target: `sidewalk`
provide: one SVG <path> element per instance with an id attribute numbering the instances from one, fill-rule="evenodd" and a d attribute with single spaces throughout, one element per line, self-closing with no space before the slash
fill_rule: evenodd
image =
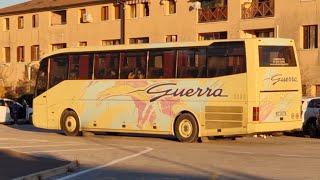
<path id="1" fill-rule="evenodd" d="M 78 164 L 76 162 L 64 161 L 60 160 L 34 156 L 9 150 L 4 149 L 0 149 L 0 179 L 2 180 L 17 179 L 15 178 L 22 179 L 43 179 L 62 174 L 66 172 L 74 170 Z"/>

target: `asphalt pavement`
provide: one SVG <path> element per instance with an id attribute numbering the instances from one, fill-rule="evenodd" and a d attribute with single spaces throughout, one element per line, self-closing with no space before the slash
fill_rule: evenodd
<path id="1" fill-rule="evenodd" d="M 72 162 L 50 158 L 39 157 L 6 149 L 0 149 L 0 180 L 19 179 L 28 179 L 25 177 L 32 176 L 36 176 L 36 179 L 44 179 L 44 177 L 48 177 L 48 174 L 52 174 L 51 170 L 59 168 L 63 168 L 68 171 Z"/>

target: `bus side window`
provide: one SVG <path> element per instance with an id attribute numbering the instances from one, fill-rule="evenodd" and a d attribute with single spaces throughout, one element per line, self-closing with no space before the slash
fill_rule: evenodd
<path id="1" fill-rule="evenodd" d="M 146 69 L 146 65 L 147 55 L 146 51 L 137 51 L 135 52 L 128 52 L 126 53 L 124 58 L 122 60 L 121 58 L 120 74 L 120 78 L 123 79 L 144 79 L 145 77 Z"/>
<path id="2" fill-rule="evenodd" d="M 148 72 L 147 77 L 151 79 L 168 78 L 174 78 L 175 76 L 175 51 L 173 50 L 153 50 L 155 51 L 150 51 L 149 56 Z"/>
<path id="3" fill-rule="evenodd" d="M 118 79 L 119 65 L 119 53 L 110 52 L 112 53 L 107 53 L 95 54 L 94 57 L 94 79 Z"/>
<path id="4" fill-rule="evenodd" d="M 245 55 L 244 42 L 219 42 L 211 45 L 208 49 L 208 77 L 217 77 L 235 74 L 241 73 L 245 73 L 246 71 L 246 59 Z"/>
<path id="5" fill-rule="evenodd" d="M 178 78 L 204 78 L 207 76 L 206 69 L 207 71 L 206 64 L 206 49 L 202 48 L 203 49 L 199 48 L 200 49 L 194 48 L 196 49 L 186 49 L 178 50 L 178 74 Z"/>

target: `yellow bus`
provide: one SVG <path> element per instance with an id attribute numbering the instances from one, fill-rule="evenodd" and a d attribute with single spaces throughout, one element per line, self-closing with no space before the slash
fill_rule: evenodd
<path id="1" fill-rule="evenodd" d="M 195 142 L 199 137 L 241 135 L 295 130 L 301 127 L 301 81 L 294 41 L 289 39 L 265 38 L 255 39 L 223 40 L 148 44 L 122 45 L 95 47 L 65 48 L 50 53 L 41 59 L 35 90 L 33 122 L 36 127 L 50 129 L 63 130 L 66 135 L 77 136 L 86 131 L 93 132 L 117 132 L 173 135 L 183 142 Z"/>

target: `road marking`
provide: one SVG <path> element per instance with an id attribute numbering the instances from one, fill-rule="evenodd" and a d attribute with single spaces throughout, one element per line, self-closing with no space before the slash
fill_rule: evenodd
<path id="1" fill-rule="evenodd" d="M 31 146 L 33 145 L 27 146 L 11 146 L 1 147 L 0 145 L 0 149 L 14 149 L 25 148 L 40 147 L 49 147 L 60 146 L 64 146 L 79 145 L 88 145 L 84 143 L 65 143 L 63 144 L 58 144 L 42 145 L 37 145 Z"/>
<path id="2" fill-rule="evenodd" d="M 225 154 L 225 152 L 229 153 L 238 154 L 256 155 L 268 155 L 273 156 L 288 157 L 304 158 L 313 158 L 315 157 L 309 156 L 298 155 L 284 154 L 275 154 L 259 153 L 250 152 L 238 151 L 239 152 L 231 151 L 223 151 Z"/>
<path id="3" fill-rule="evenodd" d="M 106 164 L 92 168 L 82 171 L 72 174 L 62 178 L 56 179 L 57 180 L 65 180 L 79 176 L 92 171 L 100 169 L 113 165 L 122 161 L 128 160 L 129 159 L 134 158 L 147 153 L 153 150 L 153 148 L 146 147 L 146 150 L 144 150 L 138 153 L 128 156 L 126 156 L 122 158 L 114 160 Z"/>
<path id="4" fill-rule="evenodd" d="M 76 151 L 89 151 L 100 150 L 111 149 L 115 149 L 117 148 L 112 148 L 108 147 L 110 148 L 94 148 L 80 149 L 76 149 L 60 150 L 56 150 L 40 151 L 26 151 L 22 153 L 30 153 L 28 154 L 36 153 L 40 153 L 55 152 L 61 152 Z M 138 147 L 121 147 L 126 149 L 133 148 L 138 148 Z M 142 147 L 139 147 L 139 149 L 140 148 Z"/>
<path id="5" fill-rule="evenodd" d="M 33 139 L 26 140 L 22 139 L 14 138 L 0 138 L 0 141 L 11 141 L 9 140 L 13 141 L 11 140 L 15 141 L 19 141 L 32 142 L 50 142 L 47 140 Z"/>
<path id="6" fill-rule="evenodd" d="M 297 155 L 283 154 L 277 154 L 275 155 L 286 157 L 292 157 L 305 158 L 313 158 L 315 157 L 307 156 Z"/>

